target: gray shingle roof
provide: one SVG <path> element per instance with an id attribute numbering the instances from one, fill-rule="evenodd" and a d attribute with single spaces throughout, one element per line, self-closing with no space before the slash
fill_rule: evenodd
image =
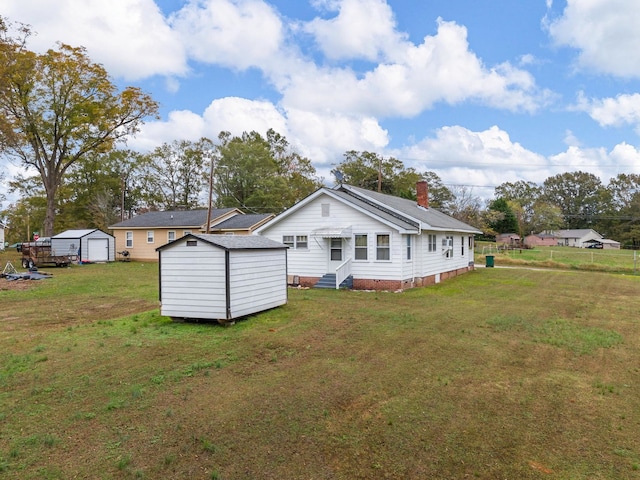
<path id="1" fill-rule="evenodd" d="M 151 228 L 194 227 L 199 227 L 205 224 L 207 220 L 207 209 L 199 209 L 201 210 L 169 211 L 156 211 L 143 214 L 113 225 L 109 226 L 110 229 L 117 228 Z M 223 209 L 212 209 L 211 214 L 212 220 L 235 209 L 233 208 L 227 208 Z"/>
<path id="2" fill-rule="evenodd" d="M 213 226 L 211 230 L 223 230 L 246 229 L 250 229 L 272 215 L 269 214 L 247 214 L 243 215 L 236 215 L 220 223 Z"/>
<path id="3" fill-rule="evenodd" d="M 343 192 L 360 202 L 360 204 L 365 203 L 372 213 L 382 216 L 381 211 L 385 215 L 398 216 L 396 221 L 410 224 L 416 220 L 422 223 L 422 228 L 429 227 L 442 230 L 462 231 L 472 233 L 481 233 L 478 229 L 445 214 L 433 208 L 424 208 L 418 205 L 415 201 L 347 185 L 343 185 L 335 192 Z M 388 207 L 389 211 L 385 212 L 380 208 Z"/>

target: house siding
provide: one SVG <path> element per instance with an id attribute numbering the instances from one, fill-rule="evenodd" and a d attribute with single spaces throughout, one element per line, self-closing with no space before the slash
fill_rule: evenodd
<path id="1" fill-rule="evenodd" d="M 114 229 L 113 234 L 115 238 L 116 247 L 117 251 L 128 250 L 131 260 L 144 261 L 158 261 L 158 253 L 155 249 L 167 243 L 168 243 L 168 233 L 171 231 L 175 232 L 175 238 L 178 239 L 185 235 L 185 231 L 189 231 L 193 233 L 199 233 L 199 228 L 180 227 L 164 228 L 148 227 L 150 228 L 140 228 Z M 133 247 L 126 247 L 126 232 L 133 232 Z M 147 241 L 147 231 L 154 231 L 154 243 L 148 243 Z"/>

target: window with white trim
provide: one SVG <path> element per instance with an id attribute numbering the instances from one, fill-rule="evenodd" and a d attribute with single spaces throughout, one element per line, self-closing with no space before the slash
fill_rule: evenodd
<path id="1" fill-rule="evenodd" d="M 154 233 L 155 233 L 152 229 L 151 231 L 147 231 L 147 243 L 151 243 L 150 244 L 154 243 Z"/>
<path id="2" fill-rule="evenodd" d="M 376 234 L 376 260 L 381 261 L 388 261 L 391 259 L 390 254 L 390 234 Z"/>
<path id="3" fill-rule="evenodd" d="M 412 238 L 410 235 L 406 235 L 406 246 L 405 244 L 406 252 L 406 258 L 407 260 L 411 260 L 412 256 Z"/>
<path id="4" fill-rule="evenodd" d="M 132 248 L 133 246 L 133 231 L 126 231 L 125 234 L 125 247 L 128 248 Z"/>
<path id="5" fill-rule="evenodd" d="M 354 241 L 354 260 L 364 261 L 368 260 L 368 238 L 367 234 L 356 234 Z"/>
<path id="6" fill-rule="evenodd" d="M 464 236 L 461 236 L 461 255 L 464 256 L 465 252 L 465 240 Z"/>
<path id="7" fill-rule="evenodd" d="M 282 239 L 282 243 L 291 249 L 308 249 L 308 235 L 283 235 Z"/>
<path id="8" fill-rule="evenodd" d="M 453 236 L 446 236 L 442 241 L 443 250 L 446 258 L 452 258 L 453 256 Z"/>
<path id="9" fill-rule="evenodd" d="M 298 249 L 307 249 L 308 247 L 308 237 L 305 235 L 297 235 L 296 237 L 296 241 L 295 248 Z"/>
<path id="10" fill-rule="evenodd" d="M 174 231 L 168 231 L 167 234 L 167 241 L 170 242 L 174 241 L 176 238 L 176 232 Z"/>
<path id="11" fill-rule="evenodd" d="M 428 237 L 428 252 L 436 252 L 437 250 L 437 236 L 434 234 L 429 234 Z"/>
<path id="12" fill-rule="evenodd" d="M 294 248 L 294 236 L 292 235 L 284 235 L 282 238 L 282 243 L 288 247 L 289 248 Z"/>
<path id="13" fill-rule="evenodd" d="M 183 236 L 187 235 L 192 233 L 192 231 L 190 230 L 184 230 L 183 232 Z"/>

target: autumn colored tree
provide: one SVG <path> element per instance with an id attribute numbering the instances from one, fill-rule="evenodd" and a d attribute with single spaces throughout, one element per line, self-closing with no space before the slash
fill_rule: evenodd
<path id="1" fill-rule="evenodd" d="M 2 119 L 0 144 L 5 154 L 17 159 L 25 166 L 35 168 L 41 179 L 45 191 L 47 204 L 43 235 L 48 236 L 53 233 L 56 214 L 57 193 L 69 168 L 89 153 L 101 153 L 109 151 L 119 142 L 136 133 L 145 118 L 157 114 L 158 105 L 149 95 L 134 87 L 128 87 L 119 92 L 102 65 L 92 62 L 84 48 L 58 44 L 56 49 L 50 49 L 44 54 L 37 54 L 25 49 L 26 39 L 18 40 L 10 38 L 7 33 L 7 24 L 2 22 L 3 34 L 0 38 L 0 65 L 0 115 Z"/>

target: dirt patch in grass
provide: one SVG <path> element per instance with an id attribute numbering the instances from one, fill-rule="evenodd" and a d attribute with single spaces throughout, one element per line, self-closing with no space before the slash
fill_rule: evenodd
<path id="1" fill-rule="evenodd" d="M 31 280 L 13 280 L 11 281 L 5 278 L 0 278 L 0 291 L 19 290 L 21 291 L 30 289 L 30 288 L 34 287 L 37 281 Z M 39 280 L 42 281 L 47 281 L 45 280 Z"/>

